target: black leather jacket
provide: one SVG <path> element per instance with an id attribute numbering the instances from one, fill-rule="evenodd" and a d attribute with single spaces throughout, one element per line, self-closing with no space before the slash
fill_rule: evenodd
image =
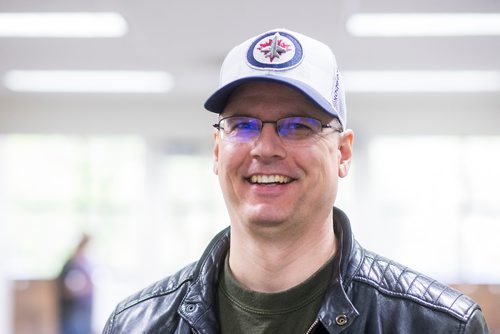
<path id="1" fill-rule="evenodd" d="M 309 333 L 489 333 L 479 305 L 463 294 L 399 264 L 363 249 L 355 240 L 351 232 L 349 221 L 342 211 L 334 208 L 334 231 L 340 242 L 339 253 L 334 262 L 334 274 L 315 323 L 311 325 Z M 109 318 L 103 333 L 218 333 L 219 329 L 215 302 L 218 276 L 229 245 L 230 232 L 227 228 L 214 238 L 199 261 L 186 267 L 177 273 L 135 294 L 119 304 Z"/>

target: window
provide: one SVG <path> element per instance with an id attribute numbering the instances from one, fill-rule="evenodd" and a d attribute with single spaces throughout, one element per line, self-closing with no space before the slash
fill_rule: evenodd
<path id="1" fill-rule="evenodd" d="M 402 136 L 398 137 L 377 137 L 369 143 L 367 157 L 354 157 L 355 172 L 348 209 L 349 214 L 353 219 L 354 232 L 366 247 L 448 283 L 491 283 L 500 281 L 500 268 L 493 263 L 500 263 L 500 252 L 497 245 L 500 232 L 500 197 L 498 193 L 500 186 L 500 137 L 418 136 Z"/>

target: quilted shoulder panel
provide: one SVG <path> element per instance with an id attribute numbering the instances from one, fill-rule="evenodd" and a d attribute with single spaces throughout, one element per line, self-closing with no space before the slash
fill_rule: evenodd
<path id="1" fill-rule="evenodd" d="M 463 321 L 467 321 L 475 310 L 479 307 L 472 299 L 460 292 L 437 281 L 398 263 L 368 251 L 364 251 L 366 252 L 356 273 L 352 280 L 364 282 L 372 286 L 382 293 L 388 295 L 395 297 L 408 299 L 426 306 L 432 308 L 446 312 Z"/>

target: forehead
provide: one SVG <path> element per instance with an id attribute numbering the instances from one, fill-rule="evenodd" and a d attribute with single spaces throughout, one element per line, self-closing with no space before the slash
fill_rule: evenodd
<path id="1" fill-rule="evenodd" d="M 324 121 L 329 121 L 333 118 L 327 114 L 302 93 L 295 89 L 291 88 L 284 84 L 262 81 L 256 81 L 243 84 L 237 88 L 232 92 L 222 113 L 222 116 L 242 115 L 255 116 L 265 119 L 270 116 L 275 117 L 283 117 L 300 115 L 314 117 Z"/>

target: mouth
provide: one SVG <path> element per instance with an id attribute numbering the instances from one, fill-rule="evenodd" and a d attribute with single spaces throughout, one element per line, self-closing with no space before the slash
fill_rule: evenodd
<path id="1" fill-rule="evenodd" d="M 290 183 L 294 180 L 293 179 L 287 176 L 283 175 L 264 175 L 256 174 L 258 175 L 253 175 L 247 179 L 251 184 L 262 184 L 266 185 L 277 184 L 286 184 Z"/>

